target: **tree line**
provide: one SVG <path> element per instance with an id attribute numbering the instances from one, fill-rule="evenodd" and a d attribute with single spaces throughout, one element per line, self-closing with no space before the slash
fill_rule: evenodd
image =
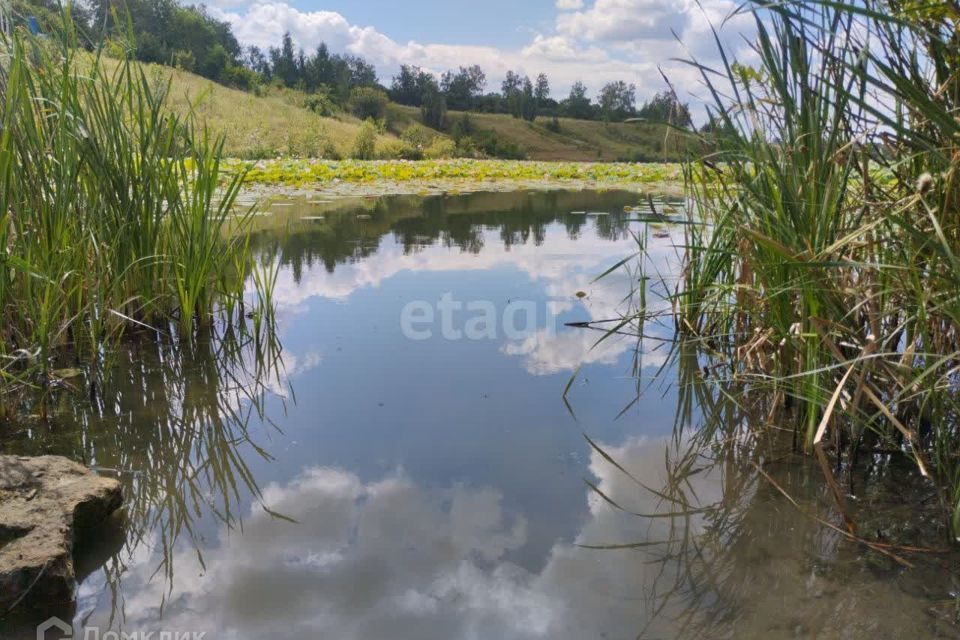
<path id="1" fill-rule="evenodd" d="M 554 119 L 562 117 L 613 122 L 634 118 L 692 128 L 689 106 L 679 101 L 672 91 L 661 92 L 637 108 L 636 86 L 620 80 L 604 84 L 593 101 L 584 82 L 576 82 L 565 97 L 554 99 L 547 74 L 540 73 L 534 78 L 509 70 L 497 91 L 488 91 L 486 74 L 479 65 L 463 66 L 436 76 L 414 65 L 403 65 L 387 87 L 380 83 L 374 66 L 359 56 L 332 53 L 323 42 L 311 53 L 295 46 L 292 36 L 286 32 L 279 43 L 264 50 L 258 47 L 241 48 L 229 24 L 212 17 L 203 6 L 186 6 L 175 0 L 91 0 L 71 6 L 78 32 L 91 44 L 105 36 L 109 42 L 140 61 L 172 65 L 232 87 L 251 90 L 266 84 L 298 89 L 310 95 L 307 106 L 325 116 L 339 109 L 349 109 L 362 118 L 382 118 L 388 101 L 420 108 L 425 125 L 440 129 L 447 125 L 448 110 L 507 114 L 530 121 L 543 115 Z M 60 23 L 60 0 L 13 0 L 14 17 L 34 16 L 43 30 L 56 30 Z"/>
<path id="2" fill-rule="evenodd" d="M 439 80 L 432 74 L 414 65 L 402 65 L 399 73 L 393 77 L 388 93 L 390 99 L 400 104 L 419 107 L 432 113 L 440 114 L 447 110 L 509 114 L 514 117 L 532 121 L 538 116 L 565 117 L 589 120 L 620 121 L 630 118 L 669 123 L 683 127 L 692 127 L 692 121 L 688 105 L 680 102 L 671 91 L 661 92 L 637 108 L 636 103 L 636 86 L 623 81 L 611 82 L 603 85 L 595 102 L 588 95 L 588 89 L 583 82 L 576 81 L 566 97 L 559 100 L 552 98 L 549 77 L 542 72 L 533 79 L 512 70 L 508 71 L 498 92 L 486 92 L 486 75 L 477 64 L 444 73 Z M 435 123 L 438 118 L 430 118 Z"/>

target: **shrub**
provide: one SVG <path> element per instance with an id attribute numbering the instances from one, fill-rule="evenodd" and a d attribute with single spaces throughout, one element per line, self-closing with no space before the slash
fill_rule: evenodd
<path id="1" fill-rule="evenodd" d="M 406 128 L 401 135 L 401 139 L 413 146 L 422 149 L 426 149 L 433 141 L 435 137 L 434 133 L 420 124 L 414 123 Z"/>
<path id="2" fill-rule="evenodd" d="M 256 92 L 260 86 L 261 80 L 259 74 L 241 65 L 230 64 L 224 70 L 222 74 L 222 82 L 232 87 L 247 91 L 252 91 Z"/>
<path id="3" fill-rule="evenodd" d="M 190 72 L 193 72 L 196 67 L 196 62 L 194 54 L 190 51 L 176 51 L 173 55 L 173 66 L 177 68 Z"/>
<path id="4" fill-rule="evenodd" d="M 475 158 L 481 155 L 473 138 L 468 136 L 465 136 L 455 141 L 456 155 L 463 157 Z"/>
<path id="5" fill-rule="evenodd" d="M 421 160 L 424 156 L 423 150 L 403 140 L 397 140 L 391 139 L 380 145 L 377 153 L 377 157 L 383 159 L 392 159 Z"/>
<path id="6" fill-rule="evenodd" d="M 464 114 L 461 118 L 454 122 L 451 128 L 450 134 L 454 140 L 459 142 L 461 138 L 472 135 L 476 130 L 468 114 Z"/>
<path id="7" fill-rule="evenodd" d="M 343 158 L 343 155 L 333 142 L 328 137 L 324 142 L 320 152 L 319 157 L 330 160 L 339 160 Z"/>
<path id="8" fill-rule="evenodd" d="M 353 144 L 351 155 L 353 159 L 368 160 L 375 158 L 375 149 L 377 133 L 376 125 L 370 120 L 366 120 L 360 127 Z"/>
<path id="9" fill-rule="evenodd" d="M 477 149 L 486 156 L 495 158 L 506 159 L 526 159 L 526 154 L 524 149 L 514 142 L 507 140 L 502 140 L 494 131 L 486 130 L 478 130 L 468 137 L 473 139 Z"/>
<path id="10" fill-rule="evenodd" d="M 304 107 L 316 114 L 325 117 L 331 116 L 337 111 L 336 106 L 328 93 L 322 91 L 308 95 L 304 102 Z"/>
<path id="11" fill-rule="evenodd" d="M 307 128 L 303 130 L 289 131 L 287 137 L 287 150 L 290 155 L 301 157 L 320 157 L 328 142 L 327 136 L 323 127 Z"/>
<path id="12" fill-rule="evenodd" d="M 348 102 L 348 109 L 357 117 L 364 120 L 368 119 L 381 120 L 385 119 L 388 100 L 387 95 L 382 91 L 378 89 L 370 87 L 357 87 L 352 90 Z"/>
<path id="13" fill-rule="evenodd" d="M 128 58 L 132 53 L 129 43 L 121 39 L 114 39 L 112 38 L 105 41 L 103 45 L 103 53 L 106 57 L 114 59 L 121 60 Z"/>
<path id="14" fill-rule="evenodd" d="M 458 149 L 456 143 L 452 140 L 448 138 L 436 137 L 424 151 L 425 157 L 431 159 L 438 159 L 451 158 L 458 155 Z"/>

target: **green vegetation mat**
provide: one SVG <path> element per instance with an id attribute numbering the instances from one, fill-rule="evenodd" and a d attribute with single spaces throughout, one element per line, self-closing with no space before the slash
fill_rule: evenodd
<path id="1" fill-rule="evenodd" d="M 467 159 L 432 161 L 333 161 L 302 159 L 261 160 L 253 164 L 245 178 L 247 183 L 268 185 L 303 186 L 340 182 L 367 183 L 378 181 L 395 182 L 450 180 L 477 181 L 548 182 L 574 182 L 612 184 L 681 183 L 683 178 L 681 165 L 674 164 L 592 163 L 484 160 Z M 230 161 L 227 168 L 238 168 L 246 163 Z"/>

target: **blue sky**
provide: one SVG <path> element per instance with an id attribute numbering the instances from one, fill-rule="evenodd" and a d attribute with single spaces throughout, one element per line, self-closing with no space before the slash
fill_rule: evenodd
<path id="1" fill-rule="evenodd" d="M 717 60 L 710 25 L 720 25 L 738 7 L 738 0 L 405 0 L 213 0 L 209 2 L 214 15 L 229 22 L 243 45 L 276 46 L 284 32 L 290 31 L 296 43 L 309 51 L 324 41 L 332 51 L 360 55 L 376 66 L 382 83 L 387 84 L 402 64 L 414 64 L 436 74 L 464 65 L 478 64 L 487 72 L 487 90 L 497 90 L 508 69 L 531 76 L 546 72 L 555 98 L 565 97 L 574 81 L 583 81 L 594 96 L 606 82 L 622 80 L 636 85 L 639 102 L 666 88 L 660 74 L 661 68 L 695 109 L 700 89 L 696 71 L 671 59 L 694 57 L 709 64 Z M 733 55 L 743 55 L 747 50 L 739 34 L 751 32 L 752 17 L 740 16 L 726 24 L 721 34 Z M 677 43 L 673 34 L 678 33 L 684 45 Z"/>
<path id="2" fill-rule="evenodd" d="M 288 3 L 304 11 L 328 10 L 338 12 L 352 23 L 364 26 L 372 26 L 398 41 L 412 40 L 448 44 L 490 45 L 500 47 L 522 47 L 534 32 L 550 28 L 555 14 L 555 3 L 550 0 L 487 0 L 483 1 L 451 0 L 440 2 L 433 0 L 303 0 Z"/>

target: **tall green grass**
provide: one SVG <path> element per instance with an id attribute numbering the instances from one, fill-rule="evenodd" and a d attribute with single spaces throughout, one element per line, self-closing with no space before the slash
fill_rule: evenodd
<path id="1" fill-rule="evenodd" d="M 97 363 L 117 340 L 132 330 L 171 332 L 187 337 L 210 326 L 215 317 L 241 322 L 243 284 L 251 266 L 244 232 L 252 212 L 233 213 L 245 169 L 226 174 L 222 169 L 223 138 L 214 139 L 165 107 L 168 85 L 150 80 L 137 64 L 104 60 L 77 47 L 67 22 L 65 39 L 41 39 L 17 33 L 1 44 L 3 93 L 0 108 L 0 331 L 1 393 L 8 394 L 20 384 L 45 386 L 58 381 L 56 366 L 66 360 Z"/>
<path id="2" fill-rule="evenodd" d="M 960 425 L 957 412 L 960 319 L 960 123 L 955 116 L 960 105 L 960 12 L 941 5 L 911 5 L 871 0 L 849 4 L 824 2 L 757 3 L 753 8 L 757 33 L 750 67 L 739 63 L 723 52 L 717 69 L 694 63 L 713 99 L 709 109 L 722 125 L 716 151 L 688 166 L 687 180 L 697 216 L 688 224 L 685 271 L 673 298 L 680 343 L 697 346 L 695 364 L 738 384 L 743 399 L 762 404 L 767 423 L 792 430 L 797 448 L 831 447 L 842 458 L 853 462 L 862 451 L 898 451 L 914 460 L 920 473 L 928 476 L 955 537 L 960 536 Z"/>

